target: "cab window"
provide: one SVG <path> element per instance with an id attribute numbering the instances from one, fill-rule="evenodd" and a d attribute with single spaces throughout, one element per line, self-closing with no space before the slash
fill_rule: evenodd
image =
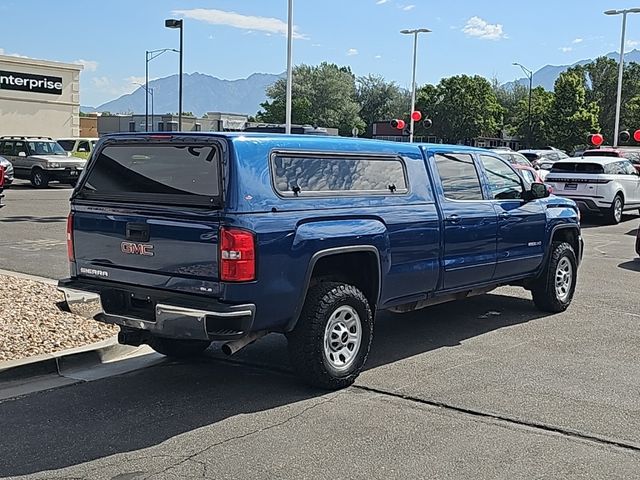
<path id="1" fill-rule="evenodd" d="M 480 158 L 485 170 L 492 197 L 492 199 L 502 200 L 505 199 L 521 199 L 523 190 L 521 179 L 518 174 L 511 169 L 506 163 L 499 159 L 491 156 L 481 155 Z"/>
<path id="2" fill-rule="evenodd" d="M 483 200 L 483 196 L 479 177 L 471 155 L 467 154 L 442 154 L 435 154 L 436 166 L 442 183 L 443 191 L 445 198 L 452 200 L 462 200 L 466 201 L 475 200 Z"/>

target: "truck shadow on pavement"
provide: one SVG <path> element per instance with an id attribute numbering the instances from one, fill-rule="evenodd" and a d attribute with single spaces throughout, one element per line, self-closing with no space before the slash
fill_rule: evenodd
<path id="1" fill-rule="evenodd" d="M 171 438 L 242 414 L 255 414 L 320 396 L 326 393 L 303 385 L 290 374 L 284 337 L 272 335 L 246 348 L 230 360 L 223 361 L 220 353 L 213 351 L 205 358 L 191 362 L 169 362 L 125 375 L 33 394 L 0 402 L 0 452 L 0 476 L 15 476 L 60 469 L 127 452 L 133 452 L 158 445 Z M 544 317 L 527 299 L 491 294 L 455 303 L 442 305 L 403 315 L 383 313 L 377 318 L 375 339 L 366 369 L 371 369 L 441 348 L 458 345 L 464 340 L 506 327 L 529 322 Z M 217 425 L 224 432 L 225 425 Z M 256 417 L 256 423 L 264 420 Z"/>

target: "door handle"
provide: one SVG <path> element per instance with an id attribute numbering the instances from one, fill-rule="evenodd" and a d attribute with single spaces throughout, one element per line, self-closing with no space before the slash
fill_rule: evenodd
<path id="1" fill-rule="evenodd" d="M 126 223 L 126 238 L 127 240 L 144 242 L 148 242 L 150 237 L 149 232 L 149 226 L 146 224 Z"/>
<path id="2" fill-rule="evenodd" d="M 510 217 L 511 216 L 510 213 L 506 212 L 503 212 L 499 214 L 499 218 L 504 219 L 506 219 Z"/>
<path id="3" fill-rule="evenodd" d="M 460 216 L 456 214 L 452 214 L 446 218 L 446 221 L 453 224 L 457 224 L 461 221 L 461 217 Z"/>

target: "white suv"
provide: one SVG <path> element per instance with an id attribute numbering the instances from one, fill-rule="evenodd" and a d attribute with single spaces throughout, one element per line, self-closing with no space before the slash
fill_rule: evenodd
<path id="1" fill-rule="evenodd" d="M 551 171 L 544 181 L 552 187 L 555 195 L 573 199 L 583 211 L 605 215 L 608 221 L 615 224 L 619 223 L 622 218 L 623 211 L 636 209 L 640 208 L 640 173 L 635 169 L 630 161 L 622 158 L 596 156 L 585 158 L 575 158 L 554 163 Z"/>

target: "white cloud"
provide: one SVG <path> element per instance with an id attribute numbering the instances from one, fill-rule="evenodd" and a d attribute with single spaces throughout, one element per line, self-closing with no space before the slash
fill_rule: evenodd
<path id="1" fill-rule="evenodd" d="M 131 93 L 140 88 L 140 84 L 144 84 L 145 78 L 144 76 L 130 76 L 125 78 L 120 81 L 115 81 L 109 77 L 105 76 L 96 76 L 91 78 L 94 88 L 98 91 L 113 96 L 118 96 Z"/>
<path id="2" fill-rule="evenodd" d="M 78 59 L 72 63 L 76 64 L 81 65 L 84 67 L 83 72 L 94 72 L 97 70 L 98 66 L 98 62 L 89 60 Z"/>
<path id="3" fill-rule="evenodd" d="M 173 15 L 201 21 L 214 25 L 224 25 L 244 30 L 252 30 L 276 34 L 287 35 L 287 23 L 277 18 L 245 15 L 230 11 L 198 8 L 199 9 L 181 10 L 173 10 Z M 295 25 L 292 32 L 295 39 L 308 39 L 308 36 L 299 32 Z"/>
<path id="4" fill-rule="evenodd" d="M 322 44 L 316 43 L 311 45 L 313 47 L 322 47 Z"/>
<path id="5" fill-rule="evenodd" d="M 377 55 L 373 58 L 377 59 L 381 59 L 383 57 L 381 55 Z"/>
<path id="6" fill-rule="evenodd" d="M 408 5 L 403 7 L 402 6 L 402 10 L 407 11 L 409 11 L 415 8 L 415 5 Z"/>
<path id="7" fill-rule="evenodd" d="M 570 43 L 574 44 L 578 44 L 583 42 L 585 40 L 582 38 L 577 38 L 575 39 Z"/>
<path id="8" fill-rule="evenodd" d="M 634 48 L 639 45 L 640 45 L 640 41 L 632 40 L 626 40 L 625 45 L 626 48 Z"/>
<path id="9" fill-rule="evenodd" d="M 382 5 L 389 2 L 389 0 L 379 0 L 375 3 L 378 5 Z"/>
<path id="10" fill-rule="evenodd" d="M 559 50 L 565 53 L 571 52 L 574 49 L 571 47 L 561 47 Z"/>
<path id="11" fill-rule="evenodd" d="M 499 24 L 491 24 L 479 17 L 475 16 L 469 19 L 462 30 L 466 35 L 482 39 L 493 40 L 498 40 L 508 38 L 506 34 L 503 31 L 503 25 Z"/>
<path id="12" fill-rule="evenodd" d="M 349 56 L 354 56 L 359 54 L 358 50 L 354 48 L 350 48 L 347 52 L 346 54 Z"/>
<path id="13" fill-rule="evenodd" d="M 0 55 L 4 55 L 9 56 L 21 58 L 32 58 L 27 56 L 26 56 L 15 53 L 9 53 L 4 50 L 6 49 L 0 48 Z"/>

